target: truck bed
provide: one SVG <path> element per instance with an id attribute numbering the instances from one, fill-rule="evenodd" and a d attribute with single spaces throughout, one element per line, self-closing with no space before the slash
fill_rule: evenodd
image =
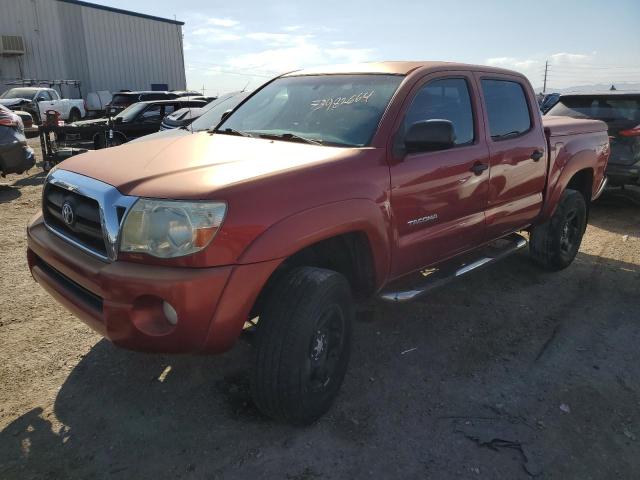
<path id="1" fill-rule="evenodd" d="M 602 121 L 591 119 L 575 119 L 570 117 L 558 116 L 542 116 L 542 122 L 545 133 L 548 137 L 553 137 L 598 132 L 607 131 L 607 125 Z"/>

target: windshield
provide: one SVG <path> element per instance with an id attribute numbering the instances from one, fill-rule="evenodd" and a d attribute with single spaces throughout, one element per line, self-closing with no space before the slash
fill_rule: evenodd
<path id="1" fill-rule="evenodd" d="M 205 107 L 203 107 L 204 113 L 191 124 L 190 129 L 194 131 L 200 131 L 212 129 L 219 124 L 223 113 L 234 108 L 251 93 L 245 92 L 238 92 L 226 95 L 212 102 Z"/>
<path id="2" fill-rule="evenodd" d="M 133 121 L 138 115 L 147 105 L 143 103 L 136 103 L 126 108 L 113 118 L 122 118 L 122 121 L 125 123 Z"/>
<path id="3" fill-rule="evenodd" d="M 38 90 L 26 88 L 14 88 L 4 92 L 0 97 L 1 98 L 9 99 L 22 98 L 28 99 L 32 100 Z"/>
<path id="4" fill-rule="evenodd" d="M 548 111 L 547 115 L 569 116 L 576 118 L 592 118 L 602 120 L 609 124 L 616 123 L 640 123 L 640 95 L 636 96 L 592 95 L 584 95 L 582 96 L 562 96 L 557 104 Z"/>
<path id="5" fill-rule="evenodd" d="M 273 137 L 294 141 L 305 140 L 328 145 L 351 146 L 364 146 L 369 144 L 377 128 L 382 115 L 403 77 L 395 75 L 356 74 L 352 75 L 322 75 L 285 77 L 277 79 L 258 92 L 236 110 L 217 130 L 224 132 L 240 132 L 251 135 Z"/>

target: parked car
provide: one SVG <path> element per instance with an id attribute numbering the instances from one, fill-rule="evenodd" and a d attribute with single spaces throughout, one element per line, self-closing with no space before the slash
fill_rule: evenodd
<path id="1" fill-rule="evenodd" d="M 601 120 L 607 123 L 611 147 L 611 153 L 606 172 L 610 185 L 617 186 L 640 184 L 640 93 L 636 93 L 616 91 L 570 94 L 563 94 L 556 105 L 550 109 L 547 116 L 560 115 L 576 118 L 591 118 Z"/>
<path id="2" fill-rule="evenodd" d="M 160 127 L 161 131 L 184 127 L 190 125 L 196 120 L 204 117 L 204 121 L 199 123 L 195 130 L 205 130 L 213 128 L 220 122 L 222 116 L 225 112 L 234 108 L 250 94 L 247 92 L 234 92 L 222 96 L 212 101 L 205 106 L 200 108 L 183 108 L 172 113 L 164 118 Z"/>
<path id="3" fill-rule="evenodd" d="M 107 142 L 107 136 L 110 129 L 113 133 L 113 138 L 109 140 L 110 146 L 120 145 L 136 138 L 158 131 L 162 118 L 179 109 L 187 107 L 198 108 L 206 105 L 206 100 L 191 99 L 187 97 L 170 100 L 160 100 L 140 102 L 131 105 L 111 119 L 106 118 L 78 121 L 64 128 L 64 133 L 67 138 L 71 135 L 78 134 L 82 140 L 93 140 L 95 149 L 105 148 Z"/>
<path id="4" fill-rule="evenodd" d="M 540 103 L 540 109 L 543 114 L 547 112 L 558 102 L 560 95 L 559 93 L 550 93 L 552 94 L 547 94 L 542 97 Z"/>
<path id="5" fill-rule="evenodd" d="M 33 119 L 32 115 L 28 112 L 20 110 L 13 110 L 13 113 L 20 117 L 22 121 L 24 129 L 29 129 L 33 128 Z"/>
<path id="6" fill-rule="evenodd" d="M 20 117 L 3 105 L 0 105 L 0 174 L 2 177 L 12 173 L 22 173 L 30 169 L 35 163 L 35 159 L 33 151 L 27 144 L 24 134 L 24 129 L 22 121 Z"/>
<path id="7" fill-rule="evenodd" d="M 84 100 L 80 99 L 65 99 L 61 98 L 57 91 L 51 88 L 25 87 L 17 87 L 5 91 L 0 97 L 0 104 L 1 104 L 13 110 L 24 110 L 31 114 L 38 123 L 41 123 L 45 117 L 45 113 L 50 110 L 58 112 L 62 120 L 73 122 L 85 117 L 86 115 Z"/>
<path id="8" fill-rule="evenodd" d="M 166 91 L 121 91 L 113 94 L 112 98 L 110 103 L 106 105 L 106 112 L 107 116 L 114 116 L 121 112 L 126 108 L 135 103 L 146 101 L 163 100 L 168 100 L 177 98 L 180 96 L 178 93 Z"/>
<path id="9" fill-rule="evenodd" d="M 348 365 L 355 300 L 374 296 L 392 302 L 407 301 L 527 246 L 527 239 L 517 232 L 528 230 L 530 257 L 545 269 L 559 270 L 569 266 L 576 256 L 586 226 L 588 205 L 602 191 L 609 146 L 604 122 L 550 117 L 543 122 L 532 87 L 523 75 L 503 69 L 441 62 L 385 62 L 315 69 L 285 74 L 265 84 L 234 110 L 214 131 L 164 137 L 71 157 L 48 176 L 43 189 L 43 215 L 32 220 L 28 228 L 28 261 L 33 277 L 77 316 L 116 344 L 129 349 L 169 353 L 190 352 L 220 353 L 231 348 L 245 327 L 255 329 L 255 362 L 251 371 L 251 389 L 255 405 L 267 415 L 296 424 L 308 424 L 326 412 L 337 395 Z"/>

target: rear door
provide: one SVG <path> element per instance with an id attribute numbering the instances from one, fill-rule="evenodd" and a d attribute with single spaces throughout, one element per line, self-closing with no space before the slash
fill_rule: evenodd
<path id="1" fill-rule="evenodd" d="M 519 76 L 476 73 L 476 77 L 483 100 L 486 130 L 486 141 L 489 147 L 490 159 L 490 175 L 486 216 L 486 240 L 492 240 L 526 227 L 536 218 L 542 207 L 547 168 L 546 155 L 546 142 L 541 123 L 541 117 L 537 103 L 529 84 Z"/>
<path id="2" fill-rule="evenodd" d="M 472 248 L 484 237 L 484 211 L 486 206 L 489 174 L 488 170 L 477 169 L 478 164 L 488 168 L 489 158 L 484 135 L 481 108 L 472 74 L 465 72 L 429 74 L 414 87 L 406 100 L 396 126 L 396 131 L 404 132 L 415 122 L 432 119 L 444 119 L 452 121 L 456 135 L 455 146 L 445 150 L 408 154 L 402 160 L 391 164 L 391 202 L 396 232 L 396 246 L 392 259 L 391 275 L 395 277 L 432 264 Z"/>

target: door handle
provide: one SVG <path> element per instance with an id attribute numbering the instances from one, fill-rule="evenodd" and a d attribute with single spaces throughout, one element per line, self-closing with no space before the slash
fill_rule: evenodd
<path id="1" fill-rule="evenodd" d="M 489 167 L 486 163 L 477 162 L 471 167 L 470 171 L 471 171 L 476 175 L 481 175 L 484 171 L 488 169 Z"/>
<path id="2" fill-rule="evenodd" d="M 543 157 L 543 152 L 539 150 L 536 150 L 532 153 L 531 158 L 531 159 L 537 162 L 538 161 Z"/>

